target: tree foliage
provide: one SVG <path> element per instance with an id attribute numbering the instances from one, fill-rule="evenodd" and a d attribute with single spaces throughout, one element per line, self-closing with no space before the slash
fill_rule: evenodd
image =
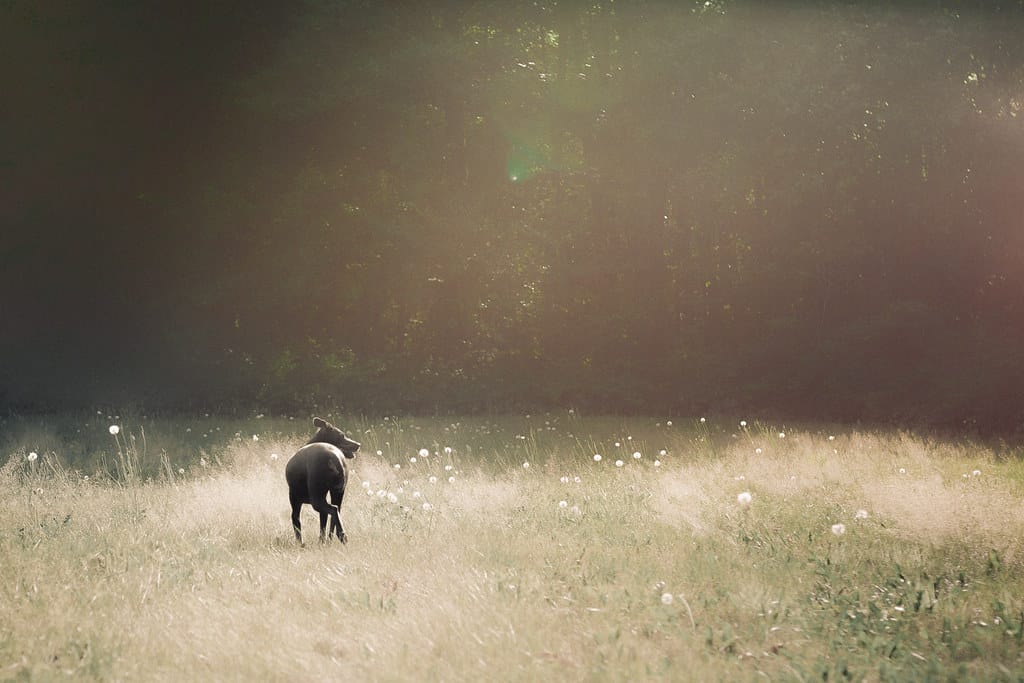
<path id="1" fill-rule="evenodd" d="M 9 401 L 49 404 L 132 399 L 166 405 L 264 405 L 285 408 L 328 399 L 358 410 L 496 410 L 573 405 L 601 411 L 743 410 L 815 417 L 963 423 L 1015 430 L 1023 420 L 1024 242 L 1021 238 L 1024 69 L 1022 3 L 662 2 L 658 1 L 381 3 L 310 0 L 284 12 L 231 3 L 154 12 L 141 6 L 7 3 L 2 37 L 21 87 L 5 121 L 18 142 L 7 152 L 2 280 Z"/>

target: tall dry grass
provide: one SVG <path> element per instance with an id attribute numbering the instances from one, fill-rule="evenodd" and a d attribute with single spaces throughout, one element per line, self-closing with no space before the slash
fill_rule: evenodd
<path id="1" fill-rule="evenodd" d="M 1017 454 L 899 434 L 813 432 L 809 431 L 563 415 L 493 420 L 337 420 L 363 442 L 341 514 L 350 543 L 297 548 L 290 527 L 283 463 L 302 442 L 303 423 L 262 419 L 239 424 L 207 418 L 192 429 L 226 435 L 216 443 L 193 442 L 182 422 L 146 423 L 149 454 L 143 457 L 137 425 L 94 441 L 107 463 L 124 460 L 127 466 L 103 470 L 101 458 L 85 459 L 94 469 L 76 469 L 60 438 L 30 463 L 35 441 L 12 443 L 0 475 L 0 678 L 102 680 L 301 680 L 335 675 L 357 680 L 726 680 L 840 678 L 863 680 L 1019 680 L 1024 669 L 1023 468 Z M 303 524 L 313 530 L 317 518 L 307 507 Z"/>

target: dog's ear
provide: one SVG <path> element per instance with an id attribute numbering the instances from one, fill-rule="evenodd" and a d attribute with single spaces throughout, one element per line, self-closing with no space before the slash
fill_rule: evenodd
<path id="1" fill-rule="evenodd" d="M 345 458 L 349 459 L 353 459 L 355 457 L 355 453 L 350 451 L 344 450 L 343 449 L 343 454 Z"/>
<path id="2" fill-rule="evenodd" d="M 328 426 L 328 423 L 320 417 L 315 417 L 313 421 L 314 427 L 320 428 L 324 428 Z"/>

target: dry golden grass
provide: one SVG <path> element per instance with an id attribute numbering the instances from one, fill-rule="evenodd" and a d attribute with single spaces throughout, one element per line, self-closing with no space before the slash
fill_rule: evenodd
<path id="1" fill-rule="evenodd" d="M 15 443 L 0 474 L 0 615 L 0 679 L 153 680 L 303 680 L 330 676 L 359 680 L 737 680 L 842 677 L 871 680 L 959 679 L 1019 680 L 1024 666 L 1022 463 L 978 446 L 959 446 L 898 434 L 816 434 L 755 428 L 718 431 L 699 423 L 682 428 L 636 420 L 512 418 L 504 422 L 352 421 L 365 447 L 355 460 L 342 516 L 350 541 L 346 546 L 316 544 L 316 517 L 307 507 L 303 519 L 307 548 L 298 548 L 291 533 L 283 466 L 302 439 L 286 423 L 260 424 L 260 441 L 240 436 L 201 448 L 164 439 L 167 467 L 154 462 L 152 473 L 119 483 L 94 471 L 89 479 L 52 454 L 27 462 L 32 442 Z M 109 444 L 108 462 L 141 456 L 122 442 Z M 753 502 L 742 507 L 736 497 L 746 490 Z"/>

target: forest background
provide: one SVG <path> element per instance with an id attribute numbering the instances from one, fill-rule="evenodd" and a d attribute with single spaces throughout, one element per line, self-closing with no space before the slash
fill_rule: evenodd
<path id="1" fill-rule="evenodd" d="M 321 404 L 359 413 L 507 412 L 570 406 L 591 413 L 725 413 L 922 425 L 1012 434 L 1024 424 L 1024 23 L 1023 2 L 693 2 L 615 1 L 188 3 L 8 1 L 0 4 L 0 65 L 9 94 L 0 110 L 0 319 L 0 406 L 19 411 L 135 404 L 165 410 L 294 410 Z"/>

